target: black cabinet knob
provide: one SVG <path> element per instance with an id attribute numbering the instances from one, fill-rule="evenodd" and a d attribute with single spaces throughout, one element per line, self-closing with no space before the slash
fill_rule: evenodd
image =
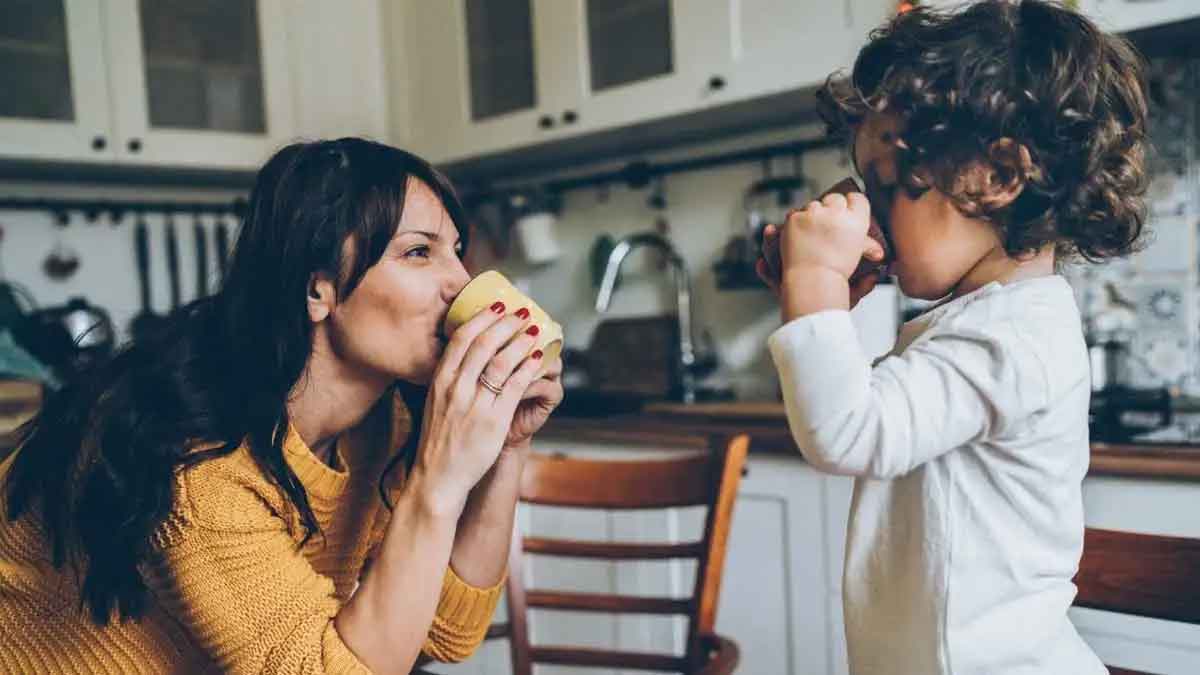
<path id="1" fill-rule="evenodd" d="M 721 76 L 712 76 L 708 82 L 709 88 L 714 91 L 723 89 L 726 84 L 726 80 Z"/>
<path id="2" fill-rule="evenodd" d="M 575 123 L 578 119 L 578 114 L 574 111 L 568 110 L 563 113 L 562 119 L 565 124 L 571 124 Z"/>
<path id="3" fill-rule="evenodd" d="M 105 137 L 101 135 L 97 135 L 92 139 L 91 146 L 95 151 L 100 151 L 104 150 L 107 146 L 107 141 Z"/>
<path id="4" fill-rule="evenodd" d="M 549 129 L 553 127 L 555 122 L 553 118 L 549 115 L 544 115 L 538 119 L 538 124 L 539 128 L 544 129 Z"/>
<path id="5" fill-rule="evenodd" d="M 141 151 L 142 147 L 142 140 L 135 138 L 133 138 L 128 141 L 127 146 L 129 151 L 133 153 L 137 153 Z"/>

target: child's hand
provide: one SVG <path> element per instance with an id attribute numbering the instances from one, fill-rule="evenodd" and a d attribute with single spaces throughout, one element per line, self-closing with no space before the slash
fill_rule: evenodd
<path id="1" fill-rule="evenodd" d="M 878 245 L 867 237 L 870 224 L 870 206 L 864 194 L 857 192 L 847 194 L 833 193 L 825 195 L 820 201 L 812 201 L 802 209 L 790 213 L 780 235 L 781 276 L 785 284 L 789 274 L 831 271 L 847 281 L 855 271 L 867 248 L 867 242 Z"/>
<path id="2" fill-rule="evenodd" d="M 874 245 L 868 244 L 864 250 L 858 266 L 849 279 L 851 307 L 855 306 L 860 299 L 872 291 L 880 278 L 880 270 L 887 257 L 885 238 L 879 225 L 871 218 L 868 234 Z M 762 253 L 755 266 L 758 275 L 770 289 L 779 295 L 782 278 L 782 261 L 780 249 L 780 227 L 769 223 L 763 230 Z M 851 178 L 845 178 L 832 186 L 820 196 L 820 200 L 831 194 L 838 193 L 845 195 L 862 192 L 857 183 Z"/>

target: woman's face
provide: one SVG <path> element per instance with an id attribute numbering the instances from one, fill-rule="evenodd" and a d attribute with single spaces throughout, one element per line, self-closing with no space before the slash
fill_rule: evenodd
<path id="1" fill-rule="evenodd" d="M 440 327 L 451 303 L 470 278 L 460 257 L 462 251 L 458 230 L 436 194 L 422 181 L 410 178 L 400 223 L 380 259 L 369 268 L 353 292 L 336 303 L 327 320 L 331 347 L 338 359 L 353 370 L 419 384 L 428 384 L 445 346 Z"/>
<path id="2" fill-rule="evenodd" d="M 947 296 L 971 270 L 998 243 L 994 230 L 985 223 L 965 216 L 948 196 L 936 189 L 929 189 L 916 199 L 911 199 L 899 181 L 895 141 L 903 129 L 899 116 L 883 113 L 870 113 L 856 131 L 854 147 L 855 164 L 864 181 L 872 212 L 892 241 L 895 258 L 890 267 L 902 291 L 909 297 L 933 300 Z"/>

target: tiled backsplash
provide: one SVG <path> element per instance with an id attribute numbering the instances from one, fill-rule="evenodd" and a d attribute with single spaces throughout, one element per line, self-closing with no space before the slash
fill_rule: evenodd
<path id="1" fill-rule="evenodd" d="M 1133 320 L 1130 357 L 1127 363 L 1128 384 L 1141 387 L 1174 386 L 1188 393 L 1200 395 L 1200 259 L 1197 244 L 1200 227 L 1200 59 L 1158 59 L 1151 61 L 1151 150 L 1147 159 L 1152 180 L 1147 197 L 1149 210 L 1147 247 L 1136 255 L 1100 266 L 1082 265 L 1066 270 L 1075 287 L 1086 319 L 1091 323 L 1108 308 L 1126 306 L 1126 317 Z"/>

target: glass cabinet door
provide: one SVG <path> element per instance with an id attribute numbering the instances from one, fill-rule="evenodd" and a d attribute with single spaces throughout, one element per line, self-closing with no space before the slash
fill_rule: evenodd
<path id="1" fill-rule="evenodd" d="M 466 44 L 468 53 L 470 112 L 472 120 L 479 121 L 536 107 L 538 98 L 534 60 L 533 23 L 531 0 L 465 0 L 465 16 Z"/>
<path id="2" fill-rule="evenodd" d="M 671 0 L 586 0 L 586 29 L 591 91 L 596 92 L 670 74 L 675 71 Z"/>
<path id="3" fill-rule="evenodd" d="M 65 8 L 61 0 L 8 0 L 0 5 L 0 92 L 0 117 L 68 121 L 75 120 L 75 108 L 72 92 Z"/>
<path id="4" fill-rule="evenodd" d="M 106 0 L 107 38 L 118 141 L 118 158 L 137 163 L 223 168 L 255 168 L 292 134 L 293 121 L 287 48 L 286 0 Z"/>
<path id="5" fill-rule="evenodd" d="M 111 157 L 106 82 L 98 4 L 92 0 L 3 0 L 0 4 L 0 153 L 7 157 L 71 159 L 105 159 Z"/>
<path id="6" fill-rule="evenodd" d="M 208 130 L 263 134 L 266 130 L 263 96 L 263 73 L 256 3 L 246 0 L 140 0 L 138 6 L 141 22 L 142 52 L 149 125 L 153 128 Z"/>

